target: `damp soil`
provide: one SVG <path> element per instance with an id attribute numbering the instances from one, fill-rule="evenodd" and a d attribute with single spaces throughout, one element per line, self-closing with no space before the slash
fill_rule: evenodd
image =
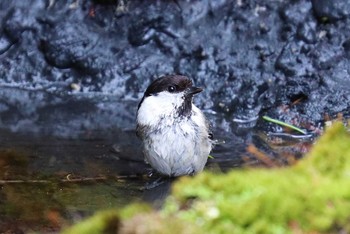
<path id="1" fill-rule="evenodd" d="M 260 0 L 180 1 L 98 1 L 86 0 L 54 1 L 32 0 L 29 6 L 27 1 L 1 0 L 0 6 L 0 232 L 22 233 L 31 231 L 46 232 L 58 232 L 62 228 L 105 208 L 118 208 L 135 201 L 147 201 L 158 208 L 170 190 L 170 182 L 149 191 L 139 190 L 152 180 L 148 175 L 150 168 L 143 161 L 139 141 L 135 135 L 135 114 L 137 105 L 149 83 L 160 75 L 177 73 L 189 76 L 197 86 L 203 87 L 204 91 L 195 97 L 195 104 L 204 111 L 211 123 L 217 144 L 205 169 L 221 172 L 234 168 L 253 166 L 275 167 L 292 164 L 306 153 L 314 140 L 321 133 L 325 122 L 337 118 L 348 119 L 350 114 L 350 3 L 346 0 L 298 0 L 264 1 Z M 265 115 L 297 126 L 308 132 L 304 136 L 261 119 Z"/>

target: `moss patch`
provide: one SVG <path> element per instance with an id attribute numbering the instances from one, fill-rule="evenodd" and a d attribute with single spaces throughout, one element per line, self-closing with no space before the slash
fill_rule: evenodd
<path id="1" fill-rule="evenodd" d="M 262 233 L 286 233 L 299 230 L 304 231 L 330 232 L 342 229 L 350 233 L 350 141 L 350 137 L 341 123 L 336 123 L 321 137 L 308 156 L 293 167 L 274 169 L 254 169 L 234 170 L 227 174 L 219 174 L 203 173 L 194 178 L 185 177 L 173 186 L 173 198 L 169 200 L 165 208 L 170 213 L 177 213 L 182 219 L 193 222 L 198 223 L 201 228 L 209 232 Z M 189 209 L 180 210 L 189 203 Z"/>
<path id="2" fill-rule="evenodd" d="M 98 213 L 92 217 L 87 220 L 84 221 L 63 232 L 65 234 L 75 234 L 80 233 L 89 234 L 110 233 L 117 233 L 118 230 L 120 226 L 120 222 L 119 215 L 116 211 L 106 211 Z"/>

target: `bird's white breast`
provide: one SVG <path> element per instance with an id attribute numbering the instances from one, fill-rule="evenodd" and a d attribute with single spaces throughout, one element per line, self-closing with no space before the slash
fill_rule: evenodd
<path id="1" fill-rule="evenodd" d="M 194 173 L 202 171 L 212 147 L 211 141 L 208 137 L 208 127 L 204 115 L 197 107 L 192 104 L 192 111 L 190 117 L 179 117 L 176 108 L 182 104 L 183 100 L 181 94 L 160 93 L 156 96 L 150 96 L 145 98 L 138 111 L 137 120 L 139 125 L 147 126 L 147 131 L 143 137 L 144 151 L 146 159 L 156 170 L 163 174 L 171 176 L 176 176 Z"/>

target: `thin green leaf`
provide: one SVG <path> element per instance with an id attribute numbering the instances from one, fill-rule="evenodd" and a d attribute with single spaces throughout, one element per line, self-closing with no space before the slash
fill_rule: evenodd
<path id="1" fill-rule="evenodd" d="M 305 135 L 308 134 L 305 131 L 295 126 L 278 120 L 271 118 L 267 116 L 263 116 L 262 118 L 267 121 L 277 124 L 282 126 L 287 127 L 294 130 L 299 132 Z"/>

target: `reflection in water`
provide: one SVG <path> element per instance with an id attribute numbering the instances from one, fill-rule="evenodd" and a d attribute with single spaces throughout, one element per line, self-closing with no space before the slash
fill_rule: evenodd
<path id="1" fill-rule="evenodd" d="M 121 207 L 131 202 L 141 200 L 142 194 L 140 190 L 144 183 L 141 175 L 145 174 L 148 167 L 141 161 L 119 159 L 111 149 L 111 140 L 99 138 L 93 138 L 91 134 L 87 139 L 73 140 L 60 139 L 55 137 L 37 137 L 27 134 L 15 134 L 1 129 L 0 157 L 0 233 L 10 230 L 9 228 L 14 222 L 16 227 L 20 227 L 24 230 L 59 230 L 62 226 L 76 221 L 101 209 Z M 125 151 L 130 153 L 130 149 Z M 132 178 L 128 178 L 130 174 Z"/>

